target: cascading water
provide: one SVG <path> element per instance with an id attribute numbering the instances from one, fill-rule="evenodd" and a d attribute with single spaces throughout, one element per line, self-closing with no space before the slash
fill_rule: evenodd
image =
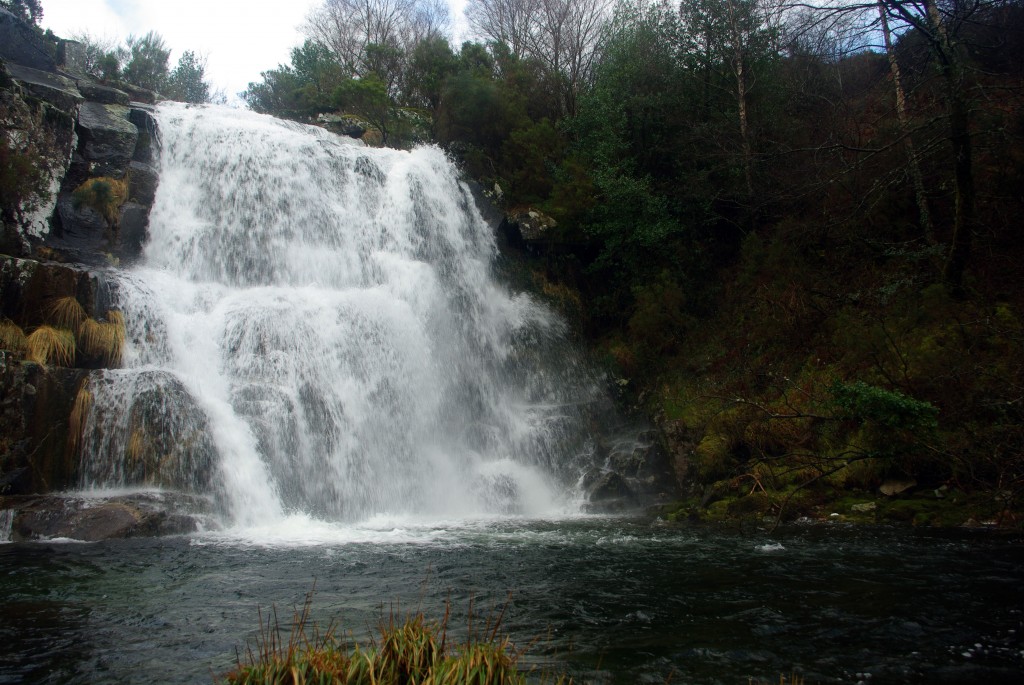
<path id="1" fill-rule="evenodd" d="M 566 343 L 563 324 L 528 296 L 512 294 L 492 278 L 495 241 L 451 163 L 435 147 L 404 151 L 373 149 L 315 128 L 237 110 L 164 104 L 158 110 L 162 147 L 160 181 L 142 264 L 115 277 L 115 297 L 128 325 L 124 368 L 98 373 L 90 383 L 92 406 L 82 435 L 84 487 L 153 485 L 210 495 L 228 525 L 252 526 L 298 513 L 329 521 L 358 521 L 380 513 L 435 517 L 505 514 L 546 515 L 566 510 L 586 446 L 587 405 L 602 398 L 593 379 Z"/>

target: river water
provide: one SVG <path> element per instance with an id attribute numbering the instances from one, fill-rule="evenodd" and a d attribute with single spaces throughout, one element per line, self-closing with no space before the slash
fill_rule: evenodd
<path id="1" fill-rule="evenodd" d="M 780 674 L 800 673 L 811 683 L 1020 683 L 1024 668 L 1024 546 L 981 532 L 792 525 L 773 534 L 673 526 L 629 519 L 586 517 L 547 521 L 514 519 L 424 523 L 381 518 L 358 527 L 305 525 L 301 530 L 267 529 L 91 543 L 59 542 L 0 544 L 0 683 L 198 683 L 231 669 L 236 651 L 257 635 L 258 613 L 275 610 L 284 624 L 314 585 L 313 617 L 323 624 L 335 618 L 358 639 L 395 606 L 441 618 L 446 598 L 452 606 L 451 630 L 465 633 L 471 605 L 478 623 L 512 594 L 502 627 L 521 646 L 533 642 L 525 662 L 590 683 L 719 683 L 778 682 Z"/>

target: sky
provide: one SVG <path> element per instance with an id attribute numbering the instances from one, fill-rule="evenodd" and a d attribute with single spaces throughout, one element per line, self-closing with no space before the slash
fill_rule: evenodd
<path id="1" fill-rule="evenodd" d="M 291 48 L 301 44 L 304 39 L 298 29 L 308 12 L 324 0 L 288 0 L 272 2 L 265 0 L 42 0 L 43 14 L 42 26 L 62 37 L 84 32 L 96 38 L 108 38 L 120 44 L 129 34 L 141 35 L 151 30 L 158 31 L 172 50 L 170 66 L 174 66 L 183 51 L 191 50 L 207 58 L 206 78 L 214 91 L 222 90 L 230 102 L 252 81 L 259 81 L 261 72 L 289 62 Z M 461 8 L 466 0 L 450 0 L 453 19 L 461 17 Z"/>

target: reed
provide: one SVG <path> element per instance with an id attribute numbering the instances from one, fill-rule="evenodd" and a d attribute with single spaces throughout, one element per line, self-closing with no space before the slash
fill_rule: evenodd
<path id="1" fill-rule="evenodd" d="M 54 364 L 61 366 L 72 366 L 75 356 L 75 339 L 71 332 L 67 330 L 54 328 L 48 325 L 44 325 L 39 327 L 26 338 L 26 358 L 43 366 Z"/>
<path id="2" fill-rule="evenodd" d="M 27 344 L 27 339 L 22 329 L 18 326 L 9 320 L 0 321 L 0 349 L 4 349 L 14 351 L 25 351 Z"/>
<path id="3" fill-rule="evenodd" d="M 366 646 L 349 645 L 337 637 L 337 626 L 333 622 L 323 634 L 310 622 L 311 592 L 301 611 L 295 612 L 286 642 L 275 614 L 265 622 L 260 614 L 260 629 L 255 651 L 250 646 L 244 660 L 239 656 L 237 668 L 224 678 L 230 685 L 311 684 L 352 685 L 526 685 L 528 675 L 536 682 L 539 674 L 519 671 L 516 663 L 522 652 L 516 651 L 507 637 L 498 638 L 497 634 L 500 618 L 487 626 L 482 636 L 472 637 L 462 644 L 450 644 L 447 627 L 450 612 L 447 606 L 443 620 L 435 623 L 419 612 L 398 620 L 394 613 L 378 626 L 378 636 Z M 564 676 L 554 680 L 540 676 L 539 681 L 570 685 L 572 681 Z"/>

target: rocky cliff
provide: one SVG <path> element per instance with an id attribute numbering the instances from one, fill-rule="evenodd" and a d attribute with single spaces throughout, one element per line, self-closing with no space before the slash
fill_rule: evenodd
<path id="1" fill-rule="evenodd" d="M 154 165 L 158 136 L 152 113 L 155 94 L 123 84 L 99 84 L 84 71 L 80 45 L 69 40 L 52 43 L 6 11 L 0 10 L 0 245 L 0 509 L 15 511 L 15 530 L 18 526 L 16 498 L 68 488 L 76 483 L 75 456 L 81 417 L 90 400 L 86 382 L 90 370 L 118 366 L 124 335 L 124 317 L 110 307 L 105 279 L 110 266 L 135 260 L 140 254 L 158 178 Z"/>

